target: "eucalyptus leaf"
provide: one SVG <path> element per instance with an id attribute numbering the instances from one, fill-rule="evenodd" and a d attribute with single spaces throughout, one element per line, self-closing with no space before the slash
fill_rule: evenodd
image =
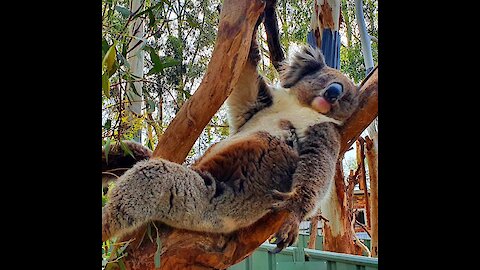
<path id="1" fill-rule="evenodd" d="M 110 47 L 107 51 L 102 61 L 102 66 L 107 70 L 108 74 L 113 74 L 112 71 L 114 72 L 114 69 L 116 69 L 115 65 L 114 65 L 116 61 L 116 51 L 115 44 L 111 46 Z"/>
<path id="2" fill-rule="evenodd" d="M 192 95 L 192 94 L 185 90 L 182 90 L 183 93 L 186 99 L 190 98 Z"/>
<path id="3" fill-rule="evenodd" d="M 154 150 L 153 148 L 153 144 L 151 139 L 149 139 L 147 145 L 149 149 Z M 152 241 L 153 243 L 153 238 Z"/>
<path id="4" fill-rule="evenodd" d="M 153 113 L 155 111 L 156 105 L 155 107 L 155 102 L 152 100 L 147 100 L 147 105 L 148 105 L 147 109 L 147 113 Z"/>
<path id="5" fill-rule="evenodd" d="M 124 156 L 128 155 L 127 154 L 131 156 L 135 159 L 135 155 L 134 157 L 133 153 L 126 144 L 122 141 L 120 141 L 120 145 L 124 152 Z"/>
<path id="6" fill-rule="evenodd" d="M 159 7 L 163 8 L 164 1 L 160 1 L 160 2 L 153 6 L 148 8 L 143 11 L 138 13 L 134 16 L 133 17 L 132 19 L 139 18 L 137 17 L 141 16 L 146 13 L 152 13 L 153 10 Z"/>
<path id="7" fill-rule="evenodd" d="M 110 149 L 110 147 L 111 139 L 109 138 L 108 137 L 104 146 L 104 150 L 105 154 L 106 162 L 108 165 L 108 156 Z"/>
<path id="8" fill-rule="evenodd" d="M 107 119 L 104 125 L 105 130 L 106 129 L 110 129 L 111 127 L 111 121 L 112 123 L 111 119 Z"/>
<path id="9" fill-rule="evenodd" d="M 102 88 L 104 95 L 108 98 L 110 98 L 110 83 L 109 79 L 108 72 L 105 72 L 102 76 Z"/>
<path id="10" fill-rule="evenodd" d="M 187 19 L 187 23 L 188 23 L 190 27 L 195 28 L 199 28 L 200 26 L 200 24 L 196 21 L 195 21 L 193 17 L 188 17 Z"/>
<path id="11" fill-rule="evenodd" d="M 117 5 L 116 7 L 115 5 L 115 10 L 116 10 L 125 18 L 129 17 L 132 13 L 130 10 L 122 6 Z"/>
<path id="12" fill-rule="evenodd" d="M 148 223 L 147 230 L 147 235 L 153 244 L 154 240 L 153 242 L 152 232 L 152 228 L 151 223 Z"/>
<path id="13" fill-rule="evenodd" d="M 155 26 L 156 20 L 154 15 L 152 11 L 150 11 L 152 10 L 148 11 L 149 24 L 148 25 L 149 28 L 153 28 Z"/>
<path id="14" fill-rule="evenodd" d="M 102 38 L 102 60 L 104 56 L 108 50 L 110 46 L 106 40 L 104 39 L 106 38 Z"/>
<path id="15" fill-rule="evenodd" d="M 157 247 L 157 249 L 155 253 L 154 258 L 155 268 L 160 268 L 161 262 L 161 248 L 162 246 L 160 238 L 157 231 L 156 241 Z"/>
<path id="16" fill-rule="evenodd" d="M 147 75 L 156 74 L 160 73 L 164 68 L 175 66 L 179 64 L 180 62 L 180 61 L 171 57 L 163 57 L 160 59 L 160 63 L 155 65 L 154 66 L 147 74 Z"/>
<path id="17" fill-rule="evenodd" d="M 126 267 L 123 261 L 123 259 L 119 259 L 118 262 L 118 264 L 121 270 L 126 270 Z"/>

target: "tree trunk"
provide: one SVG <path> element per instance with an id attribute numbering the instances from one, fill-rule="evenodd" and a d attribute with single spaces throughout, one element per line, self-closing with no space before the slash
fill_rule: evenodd
<path id="1" fill-rule="evenodd" d="M 354 236 L 351 228 L 352 216 L 348 208 L 348 195 L 345 193 L 346 189 L 341 160 L 337 162 L 335 178 L 331 188 L 330 198 L 326 198 L 322 203 L 321 208 L 324 215 L 330 222 L 323 222 L 323 250 L 342 253 L 361 255 L 362 250 L 354 243 Z"/>
<path id="2" fill-rule="evenodd" d="M 372 257 L 378 257 L 378 169 L 378 160 L 376 144 L 367 135 L 366 140 L 366 155 L 368 163 L 370 180 L 370 184 L 371 198 L 370 196 L 371 206 L 371 251 Z"/>
<path id="3" fill-rule="evenodd" d="M 132 74 L 140 78 L 143 78 L 144 58 L 144 52 L 141 48 L 141 46 L 137 46 L 137 40 L 140 40 L 144 38 L 144 22 L 142 18 L 138 18 L 133 21 L 131 32 L 131 35 L 137 38 L 132 38 L 129 44 L 129 51 L 131 48 L 131 51 L 128 58 L 128 62 L 131 68 L 130 70 Z M 129 85 L 129 89 L 127 92 L 130 98 L 131 104 L 129 107 L 130 111 L 134 113 L 134 115 L 139 116 L 142 114 L 142 108 L 141 110 L 143 104 L 142 97 L 143 82 L 137 81 L 138 82 L 133 82 Z M 131 3 L 131 8 L 132 12 L 141 12 L 144 8 L 144 1 L 138 0 L 133 0 Z M 141 137 L 142 133 L 140 129 L 134 137 L 134 141 L 141 142 Z"/>

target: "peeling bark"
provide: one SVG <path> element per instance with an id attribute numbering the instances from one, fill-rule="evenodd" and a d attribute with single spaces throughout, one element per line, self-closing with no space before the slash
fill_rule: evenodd
<path id="1" fill-rule="evenodd" d="M 329 222 L 324 222 L 323 227 L 323 250 L 342 253 L 361 255 L 361 248 L 355 244 L 353 233 L 351 229 L 352 216 L 347 206 L 349 197 L 345 194 L 346 189 L 341 161 L 340 159 L 337 165 L 334 183 L 331 190 L 330 198 L 322 203 L 322 212 L 329 220 Z"/>

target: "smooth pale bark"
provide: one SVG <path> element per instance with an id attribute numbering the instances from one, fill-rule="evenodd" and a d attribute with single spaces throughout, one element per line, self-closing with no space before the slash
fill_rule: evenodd
<path id="1" fill-rule="evenodd" d="M 141 18 L 137 18 L 131 23 L 130 35 L 133 37 L 129 44 L 129 50 L 131 50 L 127 58 L 127 60 L 130 66 L 130 73 L 142 79 L 144 74 L 143 70 L 144 66 L 144 52 L 137 43 L 144 38 L 144 20 Z M 128 93 L 131 103 L 129 107 L 129 110 L 138 116 L 142 114 L 142 104 L 143 106 L 142 94 L 143 82 L 140 81 L 136 82 L 132 82 L 133 86 L 129 85 Z M 133 0 L 131 3 L 131 12 L 138 13 L 144 10 L 144 0 Z M 141 129 L 134 137 L 134 141 L 141 142 Z"/>

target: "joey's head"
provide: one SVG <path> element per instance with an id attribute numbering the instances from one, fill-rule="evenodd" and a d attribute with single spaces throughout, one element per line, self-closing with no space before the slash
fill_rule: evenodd
<path id="1" fill-rule="evenodd" d="M 303 47 L 285 62 L 281 66 L 280 79 L 282 87 L 287 88 L 296 95 L 301 104 L 308 106 L 320 113 L 337 120 L 343 121 L 349 118 L 357 106 L 358 102 L 358 87 L 338 70 L 328 67 L 320 50 L 307 45 Z"/>

